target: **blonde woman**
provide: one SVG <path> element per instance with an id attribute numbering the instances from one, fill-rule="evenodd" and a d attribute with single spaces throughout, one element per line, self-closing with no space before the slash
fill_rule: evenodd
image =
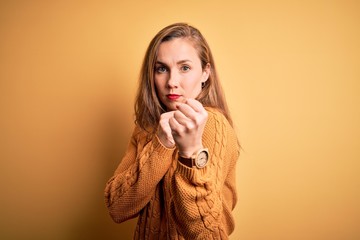
<path id="1" fill-rule="evenodd" d="M 237 199 L 235 181 L 235 167 L 239 154 L 239 146 L 230 115 L 217 74 L 213 57 L 210 48 L 199 30 L 185 23 L 177 23 L 164 28 L 153 38 L 146 52 L 141 71 L 138 91 L 135 106 L 135 127 L 124 157 L 113 175 L 108 182 L 105 189 L 105 199 L 110 215 L 117 224 L 138 216 L 138 222 L 133 239 L 227 239 L 234 229 L 234 220 L 232 215 Z"/>

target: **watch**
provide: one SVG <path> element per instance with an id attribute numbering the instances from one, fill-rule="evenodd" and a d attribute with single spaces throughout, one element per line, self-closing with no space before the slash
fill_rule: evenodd
<path id="1" fill-rule="evenodd" d="M 189 158 L 186 158 L 179 156 L 178 160 L 183 164 L 191 168 L 195 166 L 200 169 L 205 167 L 207 165 L 209 158 L 209 153 L 207 148 L 203 148 L 198 151 Z"/>

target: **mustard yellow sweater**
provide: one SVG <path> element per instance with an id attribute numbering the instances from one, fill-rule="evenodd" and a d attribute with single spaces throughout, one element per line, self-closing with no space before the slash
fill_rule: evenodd
<path id="1" fill-rule="evenodd" d="M 234 220 L 231 213 L 237 202 L 235 180 L 235 165 L 239 155 L 239 146 L 235 132 L 224 116 L 219 112 L 210 108 L 205 108 L 209 113 L 202 140 L 204 147 L 208 148 L 210 156 L 208 163 L 204 169 L 190 168 L 178 162 L 177 150 L 164 147 L 157 138 L 136 127 L 133 134 L 125 155 L 115 172 L 114 176 L 107 182 L 105 190 L 105 201 L 111 216 L 115 222 L 119 223 L 134 217 L 139 216 L 134 239 L 224 239 L 228 239 L 228 235 L 234 230 Z"/>

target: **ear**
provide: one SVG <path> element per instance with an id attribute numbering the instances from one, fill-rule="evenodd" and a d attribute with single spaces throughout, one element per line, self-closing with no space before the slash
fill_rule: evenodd
<path id="1" fill-rule="evenodd" d="M 207 63 L 203 70 L 202 78 L 202 82 L 206 82 L 208 79 L 210 75 L 211 71 L 211 67 L 210 63 Z"/>

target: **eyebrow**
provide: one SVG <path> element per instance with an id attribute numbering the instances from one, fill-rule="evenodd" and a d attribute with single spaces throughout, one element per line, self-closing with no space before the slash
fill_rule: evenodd
<path id="1" fill-rule="evenodd" d="M 181 60 L 176 63 L 177 65 L 182 64 L 188 62 L 193 62 L 190 60 Z M 167 66 L 167 64 L 160 61 L 156 61 L 156 64 L 160 64 L 166 66 Z"/>

